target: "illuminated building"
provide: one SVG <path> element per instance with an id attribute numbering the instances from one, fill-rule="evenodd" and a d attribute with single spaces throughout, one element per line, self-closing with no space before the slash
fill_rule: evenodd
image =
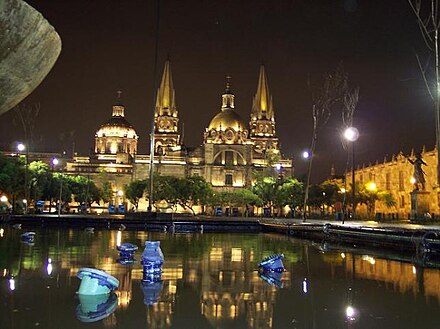
<path id="1" fill-rule="evenodd" d="M 221 107 L 219 112 L 213 116 L 203 135 L 203 145 L 193 148 L 185 146 L 179 126 L 179 114 L 176 103 L 176 93 L 174 87 L 170 62 L 166 61 L 160 85 L 157 92 L 154 120 L 155 127 L 154 134 L 154 170 L 161 175 L 180 177 L 200 175 L 216 189 L 229 190 L 252 186 L 252 171 L 262 171 L 269 166 L 280 177 L 290 177 L 293 173 L 292 159 L 283 159 L 275 131 L 275 119 L 273 103 L 264 66 L 260 67 L 259 79 L 251 110 L 249 126 L 241 117 L 235 103 L 235 96 L 231 89 L 230 77 L 227 78 L 226 88 L 221 97 Z M 95 154 L 90 157 L 76 156 L 67 166 L 67 172 L 86 174 L 101 185 L 103 180 L 98 173 L 107 173 L 106 180 L 111 182 L 114 191 L 122 190 L 124 185 L 133 179 L 146 179 L 149 174 L 149 155 L 137 154 L 137 143 L 138 137 L 134 129 L 125 118 L 124 107 L 121 102 L 119 92 L 118 101 L 114 106 L 112 118 L 97 131 L 95 139 Z M 141 208 L 146 205 L 141 200 Z"/>
<path id="2" fill-rule="evenodd" d="M 98 159 L 115 160 L 121 163 L 128 162 L 128 156 L 133 157 L 137 152 L 137 146 L 138 136 L 132 125 L 125 119 L 125 108 L 121 101 L 121 92 L 118 90 L 118 98 L 115 105 L 113 105 L 112 116 L 106 123 L 102 125 L 95 135 L 95 153 L 98 157 Z M 121 158 L 117 157 L 123 155 Z"/>
<path id="3" fill-rule="evenodd" d="M 373 186 L 375 190 L 389 192 L 392 196 L 395 202 L 395 206 L 388 207 L 382 202 L 376 201 L 374 207 L 375 213 L 381 213 L 387 216 L 399 216 L 399 218 L 407 218 L 411 210 L 411 197 L 410 193 L 415 189 L 412 180 L 414 170 L 412 165 L 401 151 L 398 155 L 392 155 L 391 158 L 384 158 L 383 162 L 372 165 L 358 167 L 355 171 L 355 181 L 366 188 Z M 440 208 L 438 194 L 438 190 L 436 186 L 437 164 L 437 152 L 435 149 L 431 151 L 427 151 L 423 148 L 421 154 L 423 159 L 428 165 L 422 167 L 426 175 L 425 178 L 426 182 L 425 189 L 429 198 L 429 208 L 431 213 L 440 214 Z M 358 205 L 358 213 L 366 214 L 367 210 L 366 205 Z M 412 151 L 408 158 L 414 159 L 414 151 Z M 351 173 L 346 177 L 350 179 Z"/>

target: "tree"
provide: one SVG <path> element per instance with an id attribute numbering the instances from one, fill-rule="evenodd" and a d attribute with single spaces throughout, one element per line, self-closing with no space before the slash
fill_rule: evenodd
<path id="1" fill-rule="evenodd" d="M 439 58 L 439 33 L 440 25 L 439 4 L 439 0 L 428 0 L 424 2 L 428 4 L 426 7 L 422 7 L 422 0 L 408 0 L 408 1 L 416 17 L 420 30 L 422 36 L 426 46 L 431 53 L 426 65 L 422 65 L 421 59 L 416 55 L 417 62 L 423 78 L 426 87 L 435 107 L 435 120 L 436 142 L 436 149 L 440 151 L 440 81 Z M 437 187 L 440 187 L 440 152 L 437 152 Z M 433 57 L 434 59 L 434 65 L 429 61 Z M 428 73 L 430 69 L 431 74 Z"/>
<path id="2" fill-rule="evenodd" d="M 44 193 L 51 179 L 51 175 L 49 165 L 41 161 L 35 161 L 30 163 L 28 168 L 29 172 L 30 190 L 30 196 L 35 202 L 39 200 L 44 197 Z"/>
<path id="3" fill-rule="evenodd" d="M 343 193 L 341 193 L 341 189 L 343 188 L 343 185 L 342 181 L 336 180 L 334 179 L 330 179 L 325 181 L 320 184 L 321 190 L 323 194 L 323 204 L 327 206 L 328 207 L 334 207 L 335 203 L 338 202 L 342 202 L 344 197 Z"/>
<path id="4" fill-rule="evenodd" d="M 16 201 L 19 196 L 24 197 L 24 165 L 20 158 L 6 158 L 4 155 L 0 154 L 0 192 L 4 193 L 9 196 L 13 207 L 13 213 L 16 209 Z"/>
<path id="5" fill-rule="evenodd" d="M 224 191 L 217 193 L 213 194 L 213 197 L 209 200 L 209 204 L 212 206 L 240 207 L 244 207 L 246 215 L 248 214 L 248 210 L 250 206 L 262 206 L 263 204 L 262 200 L 254 193 L 248 189 L 241 189 L 236 191 Z"/>
<path id="6" fill-rule="evenodd" d="M 73 195 L 74 201 L 80 203 L 80 204 L 85 203 L 90 207 L 93 202 L 99 202 L 101 199 L 101 195 L 100 191 L 93 181 L 87 177 L 76 175 L 78 176 L 67 176 L 66 174 L 67 183 Z"/>
<path id="7" fill-rule="evenodd" d="M 158 200 L 165 200 L 168 204 L 172 208 L 174 213 L 176 210 L 176 206 L 179 200 L 179 189 L 174 188 L 179 185 L 179 178 L 172 176 L 158 176 L 160 175 L 154 177 L 154 188 L 157 201 Z"/>
<path id="8" fill-rule="evenodd" d="M 112 201 L 113 195 L 113 191 L 111 183 L 109 181 L 105 181 L 103 184 L 101 191 L 101 196 L 104 203 L 108 203 Z"/>
<path id="9" fill-rule="evenodd" d="M 211 185 L 207 183 L 203 177 L 199 176 L 190 176 L 192 177 L 182 178 L 178 179 L 176 183 L 176 188 L 178 195 L 177 203 L 184 208 L 189 208 L 195 216 L 194 206 L 198 205 L 202 206 L 207 205 L 212 196 L 212 190 Z"/>
<path id="10" fill-rule="evenodd" d="M 272 177 L 265 177 L 259 176 L 261 177 L 257 177 L 255 184 L 252 188 L 252 192 L 256 195 L 262 200 L 263 206 L 272 209 L 276 194 L 276 179 Z"/>
<path id="11" fill-rule="evenodd" d="M 281 207 L 289 206 L 293 213 L 296 208 L 302 204 L 303 194 L 303 183 L 299 182 L 297 179 L 293 178 L 282 180 L 277 180 L 274 201 L 274 206 L 278 208 L 278 213 L 281 214 Z"/>
<path id="12" fill-rule="evenodd" d="M 386 207 L 390 208 L 395 206 L 396 202 L 390 192 L 378 189 L 375 185 L 370 187 L 370 184 L 362 185 L 364 184 L 356 183 L 356 201 L 357 203 L 366 205 L 367 209 L 367 214 L 370 218 L 374 215 L 375 211 L 376 202 L 382 202 Z"/>
<path id="13" fill-rule="evenodd" d="M 124 191 L 126 196 L 131 203 L 134 204 L 136 211 L 138 210 L 139 201 L 144 195 L 147 184 L 146 180 L 133 180 L 128 184 L 124 186 Z"/>
<path id="14" fill-rule="evenodd" d="M 13 120 L 14 125 L 19 126 L 23 129 L 26 147 L 26 152 L 29 152 L 29 148 L 33 148 L 35 141 L 35 123 L 40 111 L 40 104 L 38 103 L 32 106 L 28 106 L 23 103 L 23 104 L 16 106 L 14 110 L 15 112 L 15 116 Z"/>
<path id="15" fill-rule="evenodd" d="M 307 205 L 310 181 L 312 167 L 312 163 L 314 156 L 319 131 L 326 125 L 331 115 L 331 110 L 335 103 L 339 102 L 345 94 L 347 89 L 347 77 L 340 66 L 334 73 L 327 73 L 324 75 L 320 86 L 316 88 L 311 88 L 312 108 L 313 127 L 312 132 L 312 136 L 310 150 L 310 157 L 308 165 L 307 176 L 304 198 L 304 219 L 306 218 L 305 211 Z"/>

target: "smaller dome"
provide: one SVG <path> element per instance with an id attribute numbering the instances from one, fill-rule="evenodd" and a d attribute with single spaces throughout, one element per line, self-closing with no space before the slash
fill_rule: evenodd
<path id="1" fill-rule="evenodd" d="M 124 117 L 118 116 L 113 116 L 104 124 L 99 129 L 96 134 L 97 137 L 104 137 L 102 136 L 111 137 L 120 137 L 137 138 L 137 134 L 133 127 Z"/>
<path id="2" fill-rule="evenodd" d="M 246 129 L 246 125 L 238 114 L 234 110 L 230 109 L 224 109 L 214 117 L 211 121 L 208 127 L 208 131 L 214 129 L 217 131 L 224 131 L 229 128 L 230 128 L 237 132 Z"/>

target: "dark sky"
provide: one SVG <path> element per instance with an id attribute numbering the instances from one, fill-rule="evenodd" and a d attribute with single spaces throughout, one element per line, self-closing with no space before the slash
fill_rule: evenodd
<path id="1" fill-rule="evenodd" d="M 360 100 L 355 116 L 355 124 L 361 133 L 356 145 L 357 161 L 369 163 L 402 150 L 408 152 L 425 144 L 430 150 L 434 143 L 434 111 L 417 67 L 414 51 L 425 52 L 415 19 L 406 0 L 257 0 L 249 1 L 227 0 L 161 0 L 159 64 L 159 78 L 168 54 L 171 58 L 177 103 L 181 121 L 185 123 L 185 144 L 194 146 L 201 144 L 204 129 L 220 108 L 220 95 L 224 91 L 226 74 L 232 75 L 232 88 L 236 96 L 236 109 L 245 121 L 249 121 L 252 99 L 256 90 L 260 62 L 264 61 L 274 102 L 278 136 L 285 156 L 294 157 L 297 175 L 303 174 L 306 168 L 299 154 L 310 144 L 312 124 L 310 96 L 307 86 L 308 75 L 317 82 L 323 73 L 334 68 L 342 61 L 352 86 L 360 86 Z M 58 138 L 63 131 L 75 131 L 76 152 L 87 155 L 94 144 L 94 132 L 110 117 L 117 90 L 122 89 L 127 119 L 133 124 L 140 136 L 139 153 L 147 154 L 152 104 L 152 77 L 155 17 L 155 0 L 28 0 L 27 2 L 41 12 L 57 30 L 63 42 L 62 54 L 46 79 L 24 102 L 29 105 L 41 103 L 41 111 L 37 123 L 37 135 L 42 137 L 39 149 L 59 151 L 64 147 Z M 340 174 L 345 168 L 346 154 L 340 140 L 341 114 L 336 108 L 331 120 L 319 136 L 313 175 L 315 180 L 326 177 L 333 163 Z M 0 147 L 7 150 L 14 141 L 23 138 L 20 129 L 12 124 L 14 114 L 10 112 L 0 117 Z"/>

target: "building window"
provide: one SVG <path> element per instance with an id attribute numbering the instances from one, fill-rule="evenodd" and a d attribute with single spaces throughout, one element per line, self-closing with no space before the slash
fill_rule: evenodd
<path id="1" fill-rule="evenodd" d="M 391 179 L 390 175 L 391 177 L 390 173 L 386 173 L 386 190 L 389 190 L 387 191 L 391 190 Z"/>
<path id="2" fill-rule="evenodd" d="M 399 189 L 400 191 L 404 191 L 404 175 L 403 171 L 399 171 Z"/>
<path id="3" fill-rule="evenodd" d="M 228 186 L 232 186 L 233 184 L 233 178 L 232 174 L 226 174 L 225 177 L 225 185 Z"/>
<path id="4" fill-rule="evenodd" d="M 232 151 L 225 151 L 225 165 L 230 166 L 232 166 L 234 162 L 234 155 Z"/>
<path id="5" fill-rule="evenodd" d="M 405 197 L 402 195 L 400 199 L 400 208 L 404 208 L 405 206 Z"/>

